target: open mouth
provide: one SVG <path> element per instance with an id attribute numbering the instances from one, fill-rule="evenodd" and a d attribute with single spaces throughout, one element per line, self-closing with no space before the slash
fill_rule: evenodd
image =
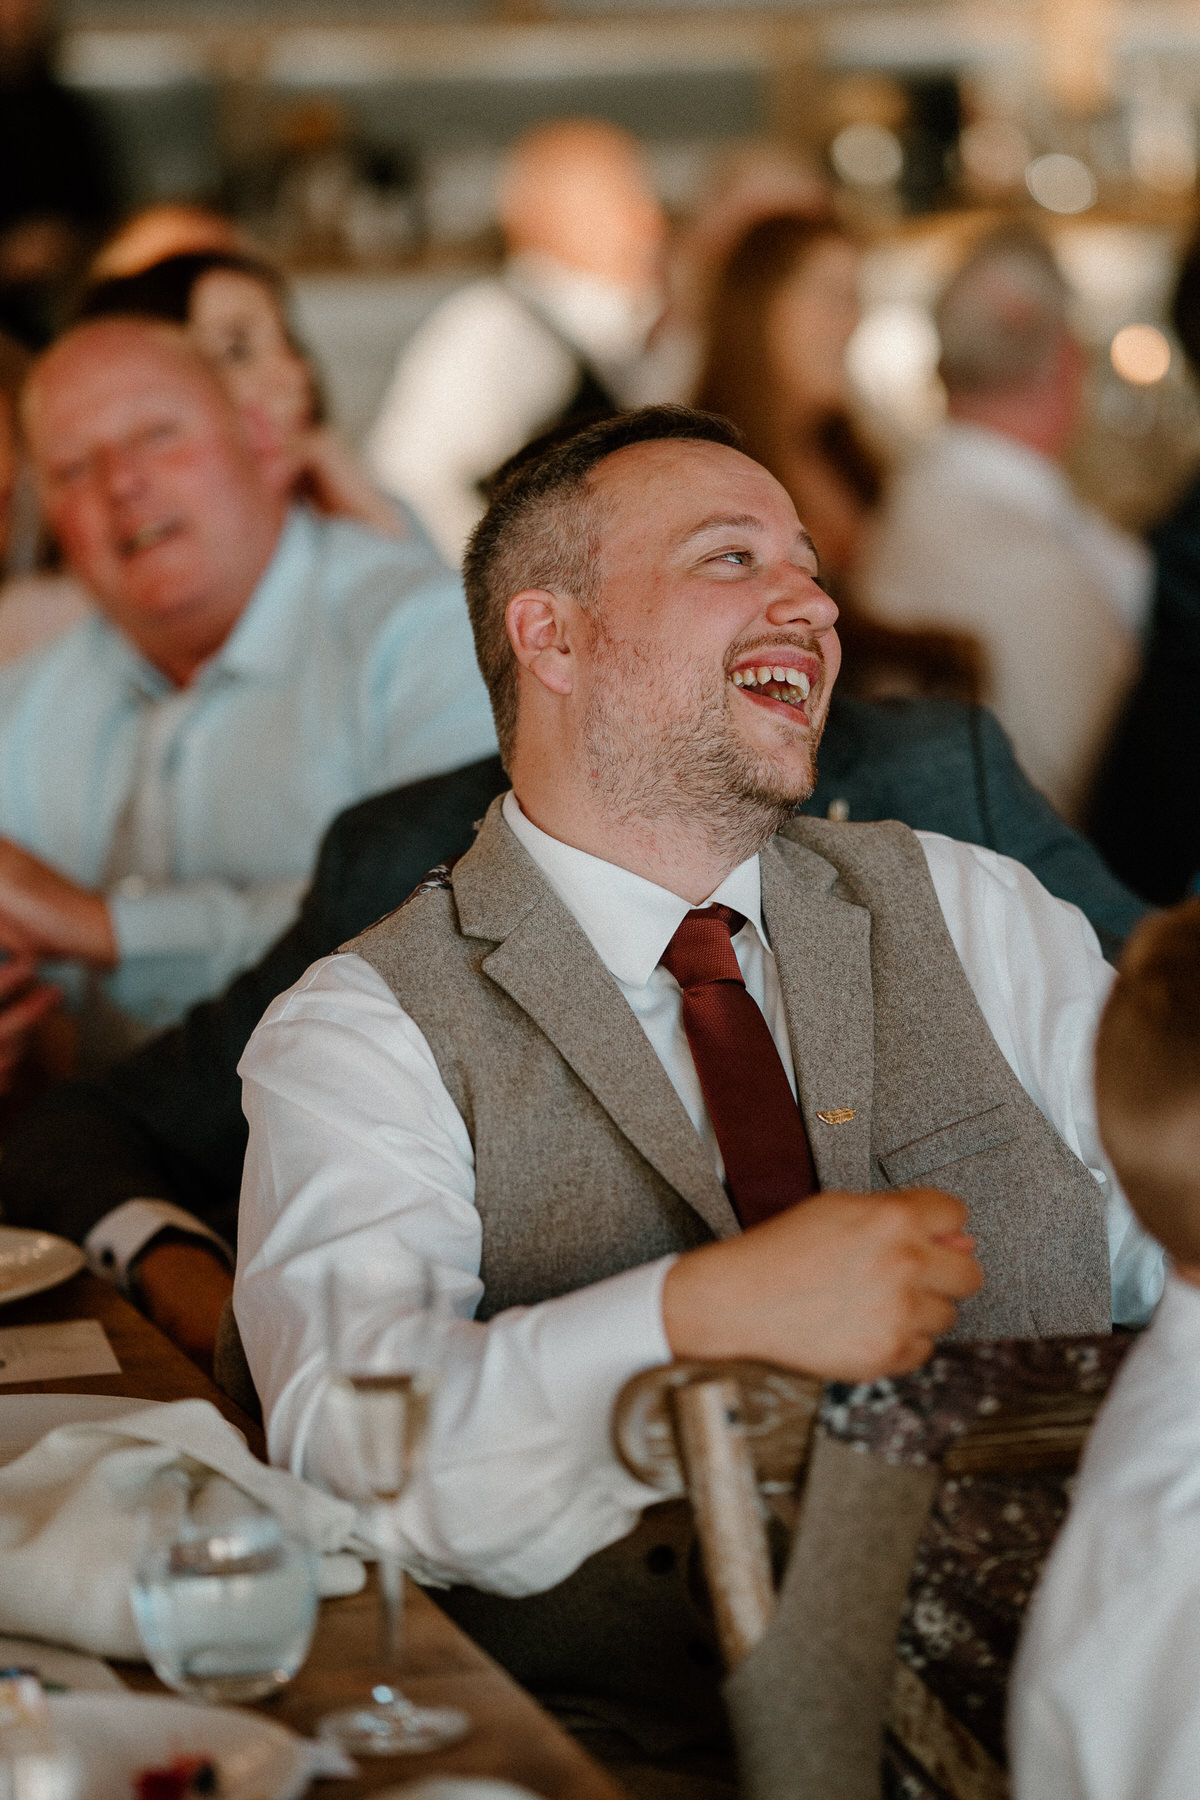
<path id="1" fill-rule="evenodd" d="M 144 525 L 120 541 L 120 552 L 123 557 L 131 557 L 156 546 L 177 533 L 180 528 L 179 522 L 175 520 L 161 520 Z"/>
<path id="2" fill-rule="evenodd" d="M 734 686 L 753 698 L 772 701 L 794 709 L 801 709 L 808 698 L 812 688 L 812 677 L 803 669 L 787 660 L 779 663 L 746 665 L 735 668 L 729 678 Z"/>

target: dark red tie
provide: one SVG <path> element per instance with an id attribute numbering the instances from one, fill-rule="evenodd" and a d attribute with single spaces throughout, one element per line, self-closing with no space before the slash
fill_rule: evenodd
<path id="1" fill-rule="evenodd" d="M 660 960 L 682 988 L 682 1017 L 692 1056 L 725 1165 L 729 1195 L 743 1227 L 759 1222 L 816 1192 L 817 1182 L 806 1129 L 763 1013 L 746 988 L 731 941 L 745 917 L 721 904 L 688 912 Z"/>

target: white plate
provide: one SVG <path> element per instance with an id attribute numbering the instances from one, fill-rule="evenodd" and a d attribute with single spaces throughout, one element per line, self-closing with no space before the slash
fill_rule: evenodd
<path id="1" fill-rule="evenodd" d="M 146 1769 L 164 1766 L 180 1755 L 204 1756 L 216 1763 L 219 1774 L 221 1800 L 297 1800 L 308 1784 L 309 1754 L 303 1740 L 273 1721 L 253 1712 L 204 1706 L 179 1699 L 89 1694 L 49 1698 L 56 1739 L 78 1753 L 86 1776 L 78 1800 L 133 1800 L 135 1776 Z"/>
<path id="2" fill-rule="evenodd" d="M 80 1247 L 60 1237 L 45 1232 L 0 1226 L 0 1305 L 49 1289 L 70 1278 L 83 1266 L 85 1258 Z"/>
<path id="3" fill-rule="evenodd" d="M 72 1693 L 88 1692 L 125 1693 L 125 1684 L 106 1663 L 97 1658 L 31 1638 L 0 1636 L 0 1665 L 10 1668 L 32 1669 L 46 1685 Z"/>
<path id="4" fill-rule="evenodd" d="M 120 1396 L 83 1394 L 0 1394 L 0 1468 L 13 1461 L 33 1447 L 50 1431 L 64 1425 L 104 1422 L 163 1403 Z"/>

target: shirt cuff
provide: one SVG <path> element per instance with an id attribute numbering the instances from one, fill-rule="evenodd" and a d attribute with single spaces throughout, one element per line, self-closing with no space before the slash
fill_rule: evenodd
<path id="1" fill-rule="evenodd" d="M 625 1382 L 640 1371 L 673 1361 L 662 1318 L 662 1294 L 666 1276 L 677 1257 L 669 1256 L 540 1304 L 537 1310 L 537 1361 L 545 1394 L 554 1415 L 570 1429 L 592 1439 L 590 1460 L 611 1478 L 610 1498 L 639 1508 L 658 1496 L 626 1471 L 614 1453 L 611 1426 L 614 1402 Z"/>
<path id="2" fill-rule="evenodd" d="M 124 1288 L 127 1284 L 130 1264 L 158 1233 L 169 1228 L 186 1233 L 213 1245 L 231 1269 L 234 1261 L 233 1252 L 221 1237 L 184 1209 L 167 1201 L 145 1198 L 135 1198 L 120 1205 L 101 1218 L 84 1239 L 83 1247 L 90 1271 Z"/>

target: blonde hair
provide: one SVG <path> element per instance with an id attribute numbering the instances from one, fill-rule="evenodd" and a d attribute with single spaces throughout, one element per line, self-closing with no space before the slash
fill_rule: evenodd
<path id="1" fill-rule="evenodd" d="M 1100 1135 L 1128 1199 L 1147 1230 L 1181 1263 L 1200 1263 L 1200 899 L 1193 899 L 1142 924 L 1128 943 L 1098 1031 L 1096 1050 L 1096 1092 Z"/>

